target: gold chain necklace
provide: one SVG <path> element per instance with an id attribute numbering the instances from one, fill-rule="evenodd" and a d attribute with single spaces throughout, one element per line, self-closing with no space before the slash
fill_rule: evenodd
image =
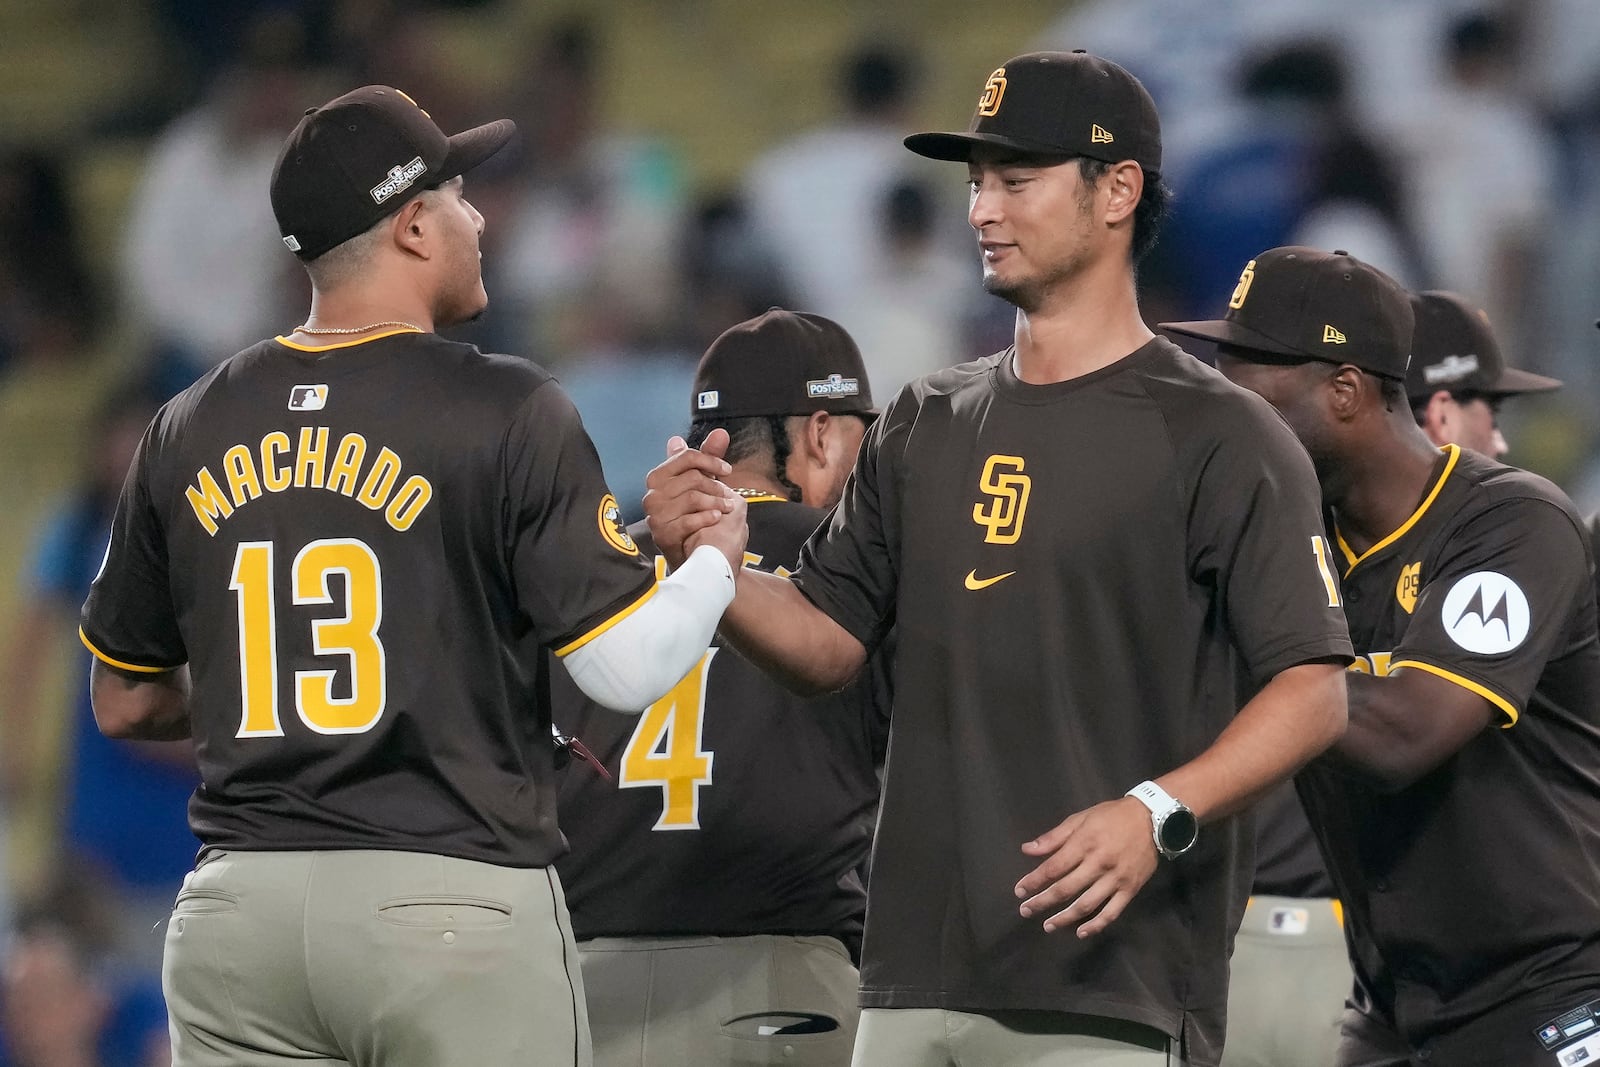
<path id="1" fill-rule="evenodd" d="M 748 498 L 767 497 L 776 497 L 781 495 L 768 490 L 729 486 L 733 491 L 740 496 Z"/>
<path id="2" fill-rule="evenodd" d="M 298 326 L 293 332 L 297 332 L 309 335 L 352 335 L 368 332 L 386 327 L 395 327 L 408 329 L 417 332 L 425 332 L 419 327 L 408 322 L 393 320 L 387 320 L 359 327 L 349 328 L 314 328 L 307 325 Z"/>

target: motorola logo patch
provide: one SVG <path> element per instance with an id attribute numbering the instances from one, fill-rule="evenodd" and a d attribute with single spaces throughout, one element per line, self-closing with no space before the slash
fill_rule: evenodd
<path id="1" fill-rule="evenodd" d="M 1523 592 L 1517 584 L 1505 575 L 1492 571 L 1479 571 L 1461 578 L 1454 583 L 1444 600 L 1441 619 L 1447 634 L 1459 647 L 1476 654 L 1493 655 L 1509 652 L 1521 645 L 1528 635 L 1530 624 L 1529 605 Z"/>

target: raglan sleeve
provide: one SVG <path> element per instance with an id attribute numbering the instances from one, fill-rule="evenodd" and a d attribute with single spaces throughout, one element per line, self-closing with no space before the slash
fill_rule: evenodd
<path id="1" fill-rule="evenodd" d="M 1433 673 L 1484 697 L 1502 713 L 1504 727 L 1517 723 L 1548 661 L 1563 653 L 1573 637 L 1573 619 L 1593 590 L 1583 529 L 1556 503 L 1521 496 L 1500 502 L 1469 517 L 1450 534 L 1428 573 L 1420 573 L 1418 594 L 1408 623 L 1391 655 L 1389 671 L 1408 667 Z"/>
<path id="2" fill-rule="evenodd" d="M 868 429 L 838 505 L 802 548 L 799 571 L 792 577 L 804 595 L 871 651 L 878 646 L 894 623 L 899 571 L 899 472 L 896 459 L 903 434 L 897 410 L 910 394 L 903 391 L 897 401 Z"/>
<path id="3" fill-rule="evenodd" d="M 511 420 L 502 443 L 503 510 L 507 555 L 518 602 L 540 642 L 562 655 L 575 651 L 641 606 L 656 590 L 655 569 L 628 532 L 615 498 L 608 489 L 599 457 L 571 400 L 553 379 L 536 387 Z"/>
<path id="4" fill-rule="evenodd" d="M 170 565 L 164 527 L 151 492 L 152 472 L 159 459 L 159 415 L 142 438 L 121 491 L 106 553 L 80 614 L 80 637 L 96 657 L 112 666 L 143 673 L 156 673 L 174 669 L 188 662 L 188 653 L 180 629 L 170 584 Z"/>
<path id="5" fill-rule="evenodd" d="M 1190 578 L 1215 590 L 1235 645 L 1256 683 L 1262 684 L 1286 668 L 1315 660 L 1350 661 L 1353 657 L 1332 554 L 1324 530 L 1319 483 L 1307 453 L 1277 413 L 1252 397 L 1230 418 L 1218 422 L 1193 459 L 1188 524 Z"/>

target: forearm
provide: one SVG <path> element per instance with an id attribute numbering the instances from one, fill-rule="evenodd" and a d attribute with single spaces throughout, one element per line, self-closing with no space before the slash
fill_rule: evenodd
<path id="1" fill-rule="evenodd" d="M 168 671 L 148 673 L 121 670 L 96 659 L 91 667 L 91 690 L 94 715 L 101 732 L 110 738 L 155 741 L 171 741 L 191 738 L 189 711 L 190 678 L 187 666 Z"/>
<path id="2" fill-rule="evenodd" d="M 1339 664 L 1315 663 L 1297 665 L 1278 674 L 1244 707 L 1210 747 L 1193 760 L 1155 780 L 1168 792 L 1187 804 L 1203 823 L 1238 812 L 1335 743 L 1346 727 L 1346 671 Z"/>
<path id="3" fill-rule="evenodd" d="M 721 631 L 725 639 L 764 671 L 796 693 L 809 696 L 834 691 L 848 684 L 864 665 L 867 654 L 864 645 L 808 599 L 790 579 L 746 567 L 739 572 L 735 599 L 722 618 Z"/>
<path id="4" fill-rule="evenodd" d="M 1355 673 L 1349 680 L 1349 729 L 1326 756 L 1327 762 L 1385 792 L 1403 789 L 1439 765 L 1492 721 L 1495 710 L 1488 702 L 1447 681 L 1417 671 L 1401 670 L 1383 678 Z"/>

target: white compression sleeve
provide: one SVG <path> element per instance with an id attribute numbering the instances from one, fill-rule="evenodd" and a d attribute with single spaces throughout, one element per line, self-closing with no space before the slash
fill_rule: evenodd
<path id="1" fill-rule="evenodd" d="M 601 705 L 621 711 L 638 713 L 669 691 L 692 668 L 708 647 L 722 614 L 734 597 L 735 577 L 721 551 L 703 544 L 672 574 L 660 582 L 656 593 L 633 613 L 561 659 L 571 676 L 585 694 Z"/>

